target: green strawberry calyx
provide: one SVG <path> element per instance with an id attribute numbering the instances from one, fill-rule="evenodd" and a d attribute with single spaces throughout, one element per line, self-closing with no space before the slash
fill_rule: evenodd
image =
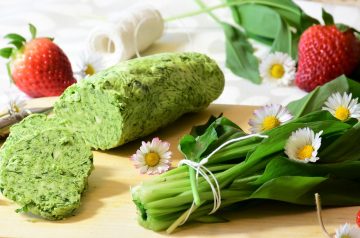
<path id="1" fill-rule="evenodd" d="M 11 66 L 12 62 L 13 62 L 22 55 L 25 47 L 26 41 L 26 39 L 22 36 L 16 33 L 10 33 L 6 35 L 5 34 L 4 38 L 9 40 L 8 45 L 7 47 L 0 49 L 0 56 L 7 59 L 11 59 L 6 65 L 9 77 L 12 81 L 11 70 Z M 35 39 L 37 31 L 35 26 L 30 23 L 29 24 L 29 30 L 31 34 L 31 40 Z"/>

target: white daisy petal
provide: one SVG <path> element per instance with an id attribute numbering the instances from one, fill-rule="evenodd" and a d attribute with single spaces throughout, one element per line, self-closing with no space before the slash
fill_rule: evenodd
<path id="1" fill-rule="evenodd" d="M 275 128 L 275 127 L 283 124 L 292 119 L 292 115 L 290 113 L 287 109 L 287 108 L 277 104 L 269 104 L 271 105 L 266 105 L 263 107 L 254 111 L 253 116 L 254 114 L 253 118 L 250 119 L 248 123 L 251 126 L 250 131 L 253 133 L 258 133 Z"/>
<path id="2" fill-rule="evenodd" d="M 148 170 L 148 166 L 145 165 L 145 166 L 140 167 L 140 170 L 139 170 L 141 174 L 145 174 Z"/>
<path id="3" fill-rule="evenodd" d="M 296 63 L 288 54 L 279 52 L 271 53 L 261 62 L 259 68 L 260 76 L 265 80 L 271 82 L 275 82 L 279 85 L 287 86 L 291 84 L 295 78 L 296 70 Z"/>
<path id="4" fill-rule="evenodd" d="M 136 153 L 131 156 L 131 160 L 132 160 L 136 168 L 140 169 L 140 173 L 155 174 L 159 174 L 164 172 L 170 169 L 171 161 L 171 157 L 172 153 L 169 150 L 170 144 L 166 142 L 162 142 L 159 138 L 155 138 L 150 142 L 145 142 L 143 141 L 141 146 L 136 152 Z"/>
<path id="5" fill-rule="evenodd" d="M 353 118 L 360 119 L 360 104 L 358 104 L 358 98 L 352 99 L 352 94 L 347 94 L 345 91 L 342 96 L 339 92 L 335 92 L 330 96 L 324 104 L 324 106 L 321 110 L 326 110 L 330 112 L 333 116 L 342 121 L 344 121 L 350 118 Z"/>
<path id="6" fill-rule="evenodd" d="M 288 157 L 290 159 L 294 161 L 302 163 L 315 162 L 320 159 L 317 157 L 318 151 L 321 145 L 321 135 L 323 131 L 316 133 L 309 128 L 301 128 L 292 133 L 287 142 L 285 146 L 285 153 Z"/>
<path id="7" fill-rule="evenodd" d="M 343 237 L 350 238 L 360 238 L 360 228 L 356 227 L 356 226 L 345 223 L 345 224 L 339 227 L 336 231 L 335 238 L 345 238 Z"/>
<path id="8" fill-rule="evenodd" d="M 74 65 L 75 78 L 78 80 L 81 80 L 85 78 L 101 71 L 105 69 L 109 66 L 106 60 L 103 55 L 88 51 L 89 50 L 83 50 L 79 55 L 77 61 Z"/>

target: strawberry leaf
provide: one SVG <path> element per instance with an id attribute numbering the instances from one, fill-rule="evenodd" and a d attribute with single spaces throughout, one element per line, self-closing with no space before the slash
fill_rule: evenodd
<path id="1" fill-rule="evenodd" d="M 5 39 L 9 39 L 13 41 L 24 42 L 26 42 L 26 39 L 20 35 L 15 33 L 11 33 L 4 36 Z"/>
<path id="2" fill-rule="evenodd" d="M 36 36 L 37 30 L 35 26 L 30 23 L 29 24 L 29 30 L 31 34 L 33 40 L 34 38 L 35 40 Z"/>
<path id="3" fill-rule="evenodd" d="M 336 24 L 336 28 L 340 31 L 342 32 L 346 32 L 347 30 L 352 29 L 350 27 L 344 24 L 338 23 L 340 24 Z"/>
<path id="4" fill-rule="evenodd" d="M 18 41 L 14 40 L 12 41 L 11 41 L 7 44 L 12 45 L 13 45 L 18 49 L 19 49 L 23 46 L 23 42 Z"/>
<path id="5" fill-rule="evenodd" d="M 322 7 L 322 17 L 325 24 L 326 25 L 334 25 L 334 21 L 333 17 L 330 13 L 326 12 Z"/>
<path id="6" fill-rule="evenodd" d="M 0 56 L 8 59 L 11 55 L 13 50 L 13 48 L 9 47 L 5 47 L 7 48 L 0 49 Z"/>

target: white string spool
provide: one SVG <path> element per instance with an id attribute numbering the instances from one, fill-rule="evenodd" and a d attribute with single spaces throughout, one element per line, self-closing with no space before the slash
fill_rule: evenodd
<path id="1" fill-rule="evenodd" d="M 222 144 L 206 157 L 199 162 L 192 161 L 188 159 L 179 160 L 178 167 L 184 164 L 196 170 L 196 185 L 198 182 L 198 175 L 200 174 L 206 181 L 209 185 L 213 194 L 213 198 L 214 202 L 213 209 L 209 213 L 209 215 L 215 213 L 221 206 L 221 195 L 220 186 L 214 174 L 208 169 L 205 166 L 211 156 L 212 156 L 224 147 L 232 143 L 246 139 L 254 137 L 263 138 L 268 138 L 268 135 L 254 134 L 249 135 L 240 137 L 229 140 Z M 185 219 L 179 224 L 179 226 L 183 225 L 188 219 L 193 211 L 195 207 L 195 203 L 194 200 L 190 208 L 187 212 Z M 211 181 L 211 177 L 212 179 L 214 182 Z"/>
<path id="2" fill-rule="evenodd" d="M 93 29 L 88 36 L 87 45 L 88 51 L 102 55 L 108 65 L 113 65 L 121 61 L 129 59 L 143 51 L 149 47 L 154 42 L 162 36 L 164 29 L 164 21 L 159 11 L 150 5 L 136 5 L 125 10 L 119 14 L 119 18 L 110 23 L 103 24 Z"/>

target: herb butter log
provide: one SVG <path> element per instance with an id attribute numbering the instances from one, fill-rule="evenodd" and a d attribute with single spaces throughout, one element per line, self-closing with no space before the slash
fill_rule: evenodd
<path id="1" fill-rule="evenodd" d="M 222 93 L 224 85 L 224 77 L 222 72 L 214 61 L 205 55 L 198 53 L 166 53 L 130 60 L 119 64 L 83 80 L 76 84 L 69 87 L 55 104 L 55 114 L 66 121 L 70 126 L 82 131 L 87 142 L 95 149 L 110 149 L 147 135 L 172 122 L 185 113 L 199 111 L 205 108 Z"/>
<path id="2" fill-rule="evenodd" d="M 10 135 L 1 148 L 0 153 L 0 190 L 4 196 L 14 201 L 22 207 L 19 211 L 29 212 L 47 219 L 56 220 L 72 215 L 80 205 L 80 199 L 87 185 L 87 179 L 93 167 L 92 158 L 92 153 L 90 148 L 78 134 L 68 128 L 63 127 L 56 118 L 48 118 L 44 115 L 35 114 L 26 118 L 21 122 L 10 128 Z"/>

